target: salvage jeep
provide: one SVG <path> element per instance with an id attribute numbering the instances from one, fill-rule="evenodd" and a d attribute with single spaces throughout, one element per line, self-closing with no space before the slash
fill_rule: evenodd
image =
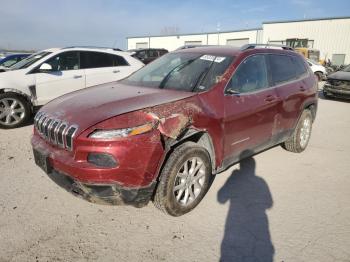
<path id="1" fill-rule="evenodd" d="M 240 48 L 228 47 L 201 47 L 176 51 L 165 55 L 123 80 L 78 91 L 62 96 L 45 105 L 35 116 L 32 143 L 35 161 L 56 183 L 73 194 L 94 203 L 118 205 L 124 204 L 142 207 L 152 200 L 159 209 L 172 216 L 180 216 L 192 210 L 202 199 L 208 190 L 216 174 L 225 170 L 242 159 L 277 145 L 293 152 L 301 152 L 307 147 L 317 108 L 317 81 L 304 59 L 290 48 L 254 45 L 247 45 Z"/>

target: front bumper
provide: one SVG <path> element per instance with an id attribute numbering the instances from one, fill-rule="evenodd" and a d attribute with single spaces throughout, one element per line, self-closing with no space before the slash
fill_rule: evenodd
<path id="1" fill-rule="evenodd" d="M 99 184 L 88 184 L 82 183 L 73 179 L 69 176 L 53 170 L 52 172 L 47 175 L 58 185 L 70 193 L 87 201 L 93 203 L 107 205 L 131 205 L 135 207 L 142 207 L 148 204 L 153 194 L 157 182 L 152 182 L 149 186 L 136 188 L 126 188 L 116 184 L 101 185 Z"/>
<path id="2" fill-rule="evenodd" d="M 341 98 L 350 99 L 350 89 L 346 89 L 335 86 L 333 86 L 329 84 L 325 84 L 323 88 L 323 93 L 328 96 L 331 96 Z"/>
<path id="3" fill-rule="evenodd" d="M 157 179 L 158 166 L 163 156 L 164 150 L 160 140 L 158 131 L 155 131 L 133 137 L 111 142 L 95 143 L 77 143 L 73 152 L 58 147 L 49 143 L 35 132 L 31 141 L 36 162 L 48 175 L 53 181 L 71 193 L 93 203 L 117 205 L 126 204 L 138 207 L 146 205 L 152 197 L 153 192 Z M 112 168 L 105 168 L 96 166 L 88 161 L 89 152 L 108 153 L 114 157 L 117 161 L 118 165 Z M 38 155 L 42 157 L 38 162 Z"/>

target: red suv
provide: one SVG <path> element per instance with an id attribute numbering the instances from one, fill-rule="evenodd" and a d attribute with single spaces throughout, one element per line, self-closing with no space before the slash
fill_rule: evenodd
<path id="1" fill-rule="evenodd" d="M 158 208 L 173 216 L 179 216 L 193 209 L 201 200 L 209 189 L 213 177 L 244 158 L 280 144 L 288 151 L 301 152 L 306 148 L 310 137 L 312 124 L 316 114 L 317 104 L 317 81 L 302 57 L 288 47 L 268 48 L 257 45 L 248 45 L 239 49 L 231 47 L 209 47 L 180 50 L 163 56 L 122 81 L 97 86 L 65 95 L 48 103 L 35 116 L 32 144 L 36 163 L 58 184 L 70 192 L 91 202 L 106 204 L 129 204 L 140 208 L 152 200 Z"/>

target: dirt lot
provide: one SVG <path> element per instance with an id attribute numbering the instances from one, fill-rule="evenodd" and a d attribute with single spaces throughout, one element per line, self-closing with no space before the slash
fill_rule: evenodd
<path id="1" fill-rule="evenodd" d="M 32 126 L 11 130 L 0 130 L 0 261 L 220 261 L 269 261 L 350 261 L 350 103 L 320 99 L 318 114 L 308 149 L 302 154 L 289 153 L 278 147 L 258 155 L 251 161 L 246 161 L 217 176 L 212 187 L 200 205 L 190 214 L 175 219 L 161 213 L 151 204 L 142 209 L 94 205 L 72 196 L 54 184 L 33 162 L 29 140 L 32 132 Z"/>

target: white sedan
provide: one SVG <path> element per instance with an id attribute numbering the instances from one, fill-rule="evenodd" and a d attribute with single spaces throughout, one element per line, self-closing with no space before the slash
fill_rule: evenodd
<path id="1" fill-rule="evenodd" d="M 0 74 L 0 128 L 12 128 L 20 126 L 26 122 L 32 115 L 34 107 L 43 105 L 55 98 L 64 94 L 84 88 L 115 81 L 122 79 L 141 68 L 144 64 L 138 60 L 132 57 L 129 53 L 107 48 L 89 48 L 69 47 L 71 48 L 50 49 L 44 50 L 33 55 L 15 64 L 10 71 L 4 72 Z"/>

